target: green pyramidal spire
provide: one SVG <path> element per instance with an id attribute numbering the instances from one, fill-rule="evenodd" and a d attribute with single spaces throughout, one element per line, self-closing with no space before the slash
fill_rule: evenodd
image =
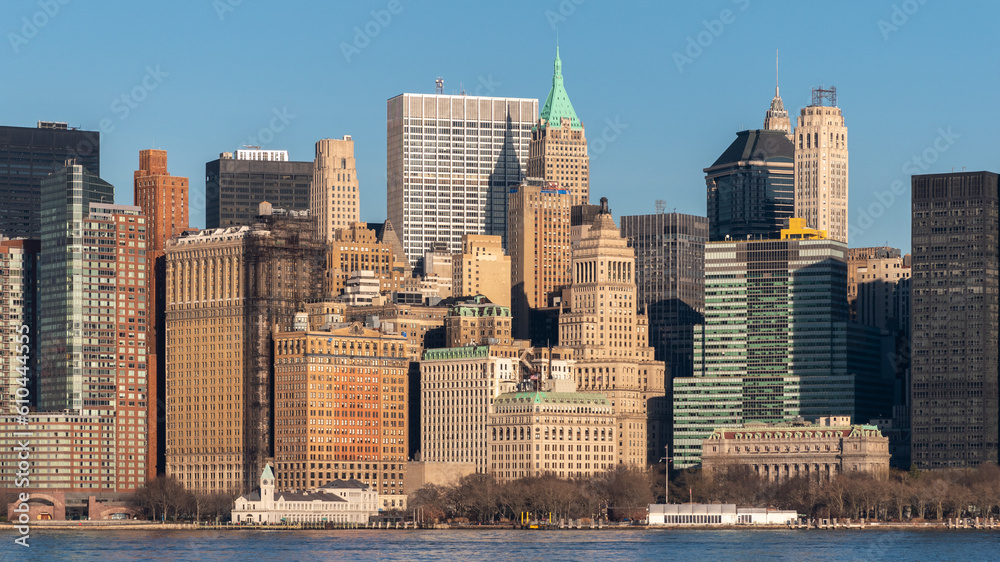
<path id="1" fill-rule="evenodd" d="M 561 123 L 562 118 L 569 118 L 571 129 L 583 129 L 582 125 L 574 109 L 563 84 L 562 66 L 557 45 L 554 66 L 554 71 L 551 89 L 539 117 L 549 124 L 557 126 Z"/>

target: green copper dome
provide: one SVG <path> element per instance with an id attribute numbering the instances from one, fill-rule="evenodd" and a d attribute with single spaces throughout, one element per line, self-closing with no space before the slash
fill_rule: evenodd
<path id="1" fill-rule="evenodd" d="M 562 67 L 557 45 L 554 66 L 554 71 L 551 89 L 539 117 L 548 123 L 558 126 L 563 118 L 569 118 L 571 129 L 582 129 L 583 127 L 574 109 L 563 84 Z"/>

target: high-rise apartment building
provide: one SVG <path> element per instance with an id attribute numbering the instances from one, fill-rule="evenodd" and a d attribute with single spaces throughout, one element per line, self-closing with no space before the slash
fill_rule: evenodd
<path id="1" fill-rule="evenodd" d="M 187 489 L 208 492 L 231 492 L 252 489 L 268 458 L 273 458 L 273 428 L 274 355 L 271 327 L 289 325 L 306 303 L 322 301 L 326 250 L 307 211 L 259 217 L 255 226 L 205 230 L 169 240 L 166 250 L 167 276 L 166 290 L 167 370 L 167 430 L 166 459 L 167 473 L 181 481 Z"/>
<path id="2" fill-rule="evenodd" d="M 167 169 L 167 151 L 148 149 L 139 152 L 140 168 L 134 172 L 134 201 L 147 219 L 148 245 L 146 275 L 150 307 L 147 325 L 148 367 L 149 389 L 147 402 L 149 407 L 147 418 L 151 424 L 148 442 L 151 455 L 156 455 L 157 462 L 148 465 L 149 478 L 154 478 L 165 469 L 163 465 L 165 422 L 165 413 L 160 405 L 165 393 L 165 368 L 166 350 L 165 313 L 166 305 L 164 287 L 166 280 L 166 269 L 164 251 L 167 240 L 184 232 L 189 226 L 189 178 L 170 175 Z"/>
<path id="3" fill-rule="evenodd" d="M 38 396 L 37 379 L 38 353 L 30 353 L 33 346 L 37 346 L 41 336 L 38 331 L 38 282 L 40 242 L 36 240 L 10 240 L 0 234 L 0 413 L 14 412 L 14 406 L 35 405 Z M 28 396 L 18 396 L 17 389 L 23 386 L 27 387 Z M 29 352 L 21 354 L 23 342 L 22 335 L 26 337 Z M 23 378 L 29 379 L 25 386 L 19 381 Z M 28 402 L 18 402 L 19 398 Z"/>
<path id="4" fill-rule="evenodd" d="M 666 429 L 669 412 L 665 402 L 664 363 L 655 361 L 653 348 L 649 346 L 648 318 L 638 311 L 635 265 L 635 252 L 621 235 L 608 208 L 607 199 L 602 197 L 600 211 L 579 246 L 572 250 L 571 311 L 559 316 L 559 344 L 574 349 L 577 390 L 604 394 L 611 401 L 617 424 L 617 464 L 643 466 L 657 462 L 662 456 L 667 440 Z"/>
<path id="5" fill-rule="evenodd" d="M 572 205 L 589 204 L 589 158 L 584 127 L 575 111 L 564 86 L 561 61 L 557 47 L 551 88 L 536 124 L 532 127 L 527 170 L 528 177 L 541 179 L 548 183 L 554 182 L 557 188 L 570 191 Z"/>
<path id="6" fill-rule="evenodd" d="M 302 489 L 319 487 L 333 480 L 358 480 L 378 491 L 383 509 L 403 508 L 405 504 L 403 482 L 408 453 L 407 376 L 409 352 L 403 335 L 386 333 L 355 323 L 335 325 L 328 330 L 293 329 L 275 333 L 275 458 L 278 488 Z"/>
<path id="7" fill-rule="evenodd" d="M 68 165 L 43 181 L 41 283 L 40 300 L 42 325 L 36 337 L 35 352 L 40 354 L 40 409 L 63 412 L 69 417 L 78 417 L 81 426 L 100 426 L 99 446 L 92 449 L 91 463 L 80 480 L 92 482 L 99 488 L 120 492 L 134 491 L 148 479 L 150 462 L 155 464 L 155 452 L 148 449 L 149 432 L 156 422 L 150 419 L 148 360 L 146 342 L 149 312 L 147 269 L 147 222 L 138 207 L 92 202 L 96 199 L 110 198 L 114 188 L 77 165 Z M 88 202 L 85 213 L 80 202 Z"/>
<path id="8" fill-rule="evenodd" d="M 67 160 L 72 159 L 96 176 L 100 176 L 100 133 L 96 131 L 85 131 L 69 128 L 66 123 L 38 121 L 37 128 L 0 126 L 0 199 L 3 203 L 0 207 L 0 234 L 12 238 L 22 237 L 36 239 L 41 238 L 41 181 L 50 174 L 62 168 Z"/>
<path id="9" fill-rule="evenodd" d="M 314 167 L 313 161 L 289 161 L 287 151 L 279 150 L 261 150 L 255 147 L 233 153 L 221 153 L 219 159 L 206 163 L 206 228 L 210 229 L 252 225 L 256 220 L 260 203 L 268 201 L 273 207 L 294 211 L 310 210 L 310 198 Z M 254 484 L 259 471 L 254 476 Z"/>
<path id="10" fill-rule="evenodd" d="M 982 171 L 912 176 L 912 370 L 911 393 L 912 461 L 917 468 L 973 467 L 985 462 L 998 462 L 998 427 L 1000 412 L 998 389 L 998 306 L 998 236 L 1000 205 L 998 201 L 998 174 Z"/>
<path id="11" fill-rule="evenodd" d="M 415 266 L 434 242 L 445 242 L 451 251 L 460 251 L 462 234 L 480 234 L 506 236 L 508 191 L 523 181 L 528 158 L 528 146 L 538 113 L 538 101 L 533 99 L 446 95 L 402 94 L 387 100 L 387 218 L 401 234 L 403 246 L 411 265 Z"/>
<path id="12" fill-rule="evenodd" d="M 317 222 L 323 240 L 330 243 L 334 238 L 334 233 L 337 229 L 346 228 L 360 220 L 359 185 L 354 150 L 354 142 L 350 135 L 344 135 L 342 139 L 322 139 L 315 144 L 314 172 L 310 195 L 310 209 Z"/>
<path id="13" fill-rule="evenodd" d="M 621 217 L 621 232 L 636 253 L 636 269 L 637 303 L 640 310 L 644 310 L 649 320 L 650 344 L 655 350 L 657 360 L 665 362 L 668 383 L 672 377 L 691 376 L 693 368 L 694 327 L 703 322 L 704 306 L 704 263 L 705 243 L 708 239 L 709 223 L 708 218 L 676 213 L 658 213 L 658 214 Z M 668 398 L 672 389 L 667 385 Z"/>
<path id="14" fill-rule="evenodd" d="M 737 138 L 711 166 L 705 169 L 710 240 L 776 238 L 794 211 L 794 146 L 780 130 L 749 130 L 737 133 Z"/>
<path id="15" fill-rule="evenodd" d="M 453 294 L 459 297 L 468 297 L 480 294 L 485 295 L 490 301 L 506 307 L 510 307 L 511 291 L 511 257 L 505 254 L 500 236 L 472 235 L 462 235 L 461 251 L 454 254 L 453 261 Z"/>
<path id="16" fill-rule="evenodd" d="M 837 105 L 836 88 L 826 90 L 819 88 L 812 91 L 812 105 L 801 109 L 794 134 L 795 182 L 794 216 L 806 219 L 808 227 L 826 231 L 830 239 L 848 243 L 848 157 L 847 128 L 841 110 Z"/>
<path id="17" fill-rule="evenodd" d="M 509 197 L 508 251 L 511 262 L 511 305 L 517 337 L 527 340 L 530 336 L 530 309 L 552 307 L 555 299 L 570 282 L 570 218 L 573 196 L 569 190 L 557 188 L 554 182 L 549 184 L 529 179 L 525 184 L 511 190 Z"/>
<path id="18" fill-rule="evenodd" d="M 828 415 L 854 415 L 858 401 L 868 398 L 856 396 L 855 377 L 849 367 L 846 286 L 847 269 L 846 244 L 826 238 L 821 231 L 805 228 L 803 219 L 794 218 L 779 240 L 743 240 L 706 243 L 705 255 L 705 323 L 695 328 L 694 357 L 694 377 L 674 377 L 674 427 L 672 456 L 678 469 L 695 465 L 700 461 L 702 441 L 717 427 L 735 427 L 748 422 L 780 423 L 802 416 L 808 419 Z"/>
<path id="19" fill-rule="evenodd" d="M 91 355 L 85 351 L 83 332 L 86 310 L 84 273 L 98 271 L 84 264 L 85 244 L 84 231 L 92 203 L 112 204 L 114 197 L 114 187 L 89 171 L 82 165 L 70 162 L 41 182 L 41 252 L 39 272 L 39 332 L 46 337 L 38 339 L 40 386 L 39 408 L 46 411 L 81 410 L 84 406 L 84 355 Z M 146 258 L 146 240 L 136 238 L 133 232 L 131 257 L 135 258 L 132 269 L 145 275 L 145 266 L 139 271 L 139 257 Z M 132 297 L 143 296 L 143 311 L 146 307 L 146 279 L 133 276 Z M 130 333 L 139 329 L 145 338 L 146 320 L 132 316 Z M 116 301 L 103 303 L 113 311 Z M 108 276 L 110 285 L 117 286 L 117 280 Z M 88 366 L 99 370 L 103 365 L 90 365 L 88 361 Z M 141 353 L 145 356 L 146 350 L 143 344 Z M 101 306 L 100 299 L 92 306 Z"/>

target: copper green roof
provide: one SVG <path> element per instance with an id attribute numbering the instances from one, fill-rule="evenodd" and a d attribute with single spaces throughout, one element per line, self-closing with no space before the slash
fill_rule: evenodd
<path id="1" fill-rule="evenodd" d="M 587 404 L 602 405 L 610 405 L 605 395 L 600 393 L 572 392 L 555 392 L 535 391 L 533 392 L 514 392 L 504 393 L 498 396 L 494 402 L 497 404 L 523 402 L 546 403 Z"/>
<path id="2" fill-rule="evenodd" d="M 462 347 L 445 348 L 429 349 L 424 352 L 423 360 L 428 361 L 449 360 L 479 358 L 483 358 L 489 356 L 489 346 L 460 346 Z"/>
<path id="3" fill-rule="evenodd" d="M 274 481 L 275 477 L 270 465 L 268 463 L 263 471 L 261 476 L 261 480 L 270 480 Z"/>
<path id="4" fill-rule="evenodd" d="M 569 118 L 571 129 L 582 129 L 583 127 L 572 105 L 564 86 L 559 51 L 557 45 L 552 86 L 539 117 L 544 120 L 546 124 L 552 123 L 554 127 L 560 125 L 562 118 Z"/>

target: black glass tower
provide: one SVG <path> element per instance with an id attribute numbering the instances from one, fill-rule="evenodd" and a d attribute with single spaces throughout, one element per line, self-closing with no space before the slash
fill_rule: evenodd
<path id="1" fill-rule="evenodd" d="M 61 168 L 71 159 L 94 175 L 100 175 L 100 132 L 71 129 L 65 123 L 39 122 L 36 128 L 24 127 L 0 126 L 0 233 L 11 238 L 21 237 L 39 239 L 41 235 L 40 215 L 41 207 L 41 180 Z"/>
<path id="2" fill-rule="evenodd" d="M 794 212 L 794 145 L 781 130 L 749 130 L 737 133 L 737 138 L 712 165 L 704 170 L 706 175 L 709 228 L 709 239 L 713 241 L 778 238 L 782 229 Z"/>

